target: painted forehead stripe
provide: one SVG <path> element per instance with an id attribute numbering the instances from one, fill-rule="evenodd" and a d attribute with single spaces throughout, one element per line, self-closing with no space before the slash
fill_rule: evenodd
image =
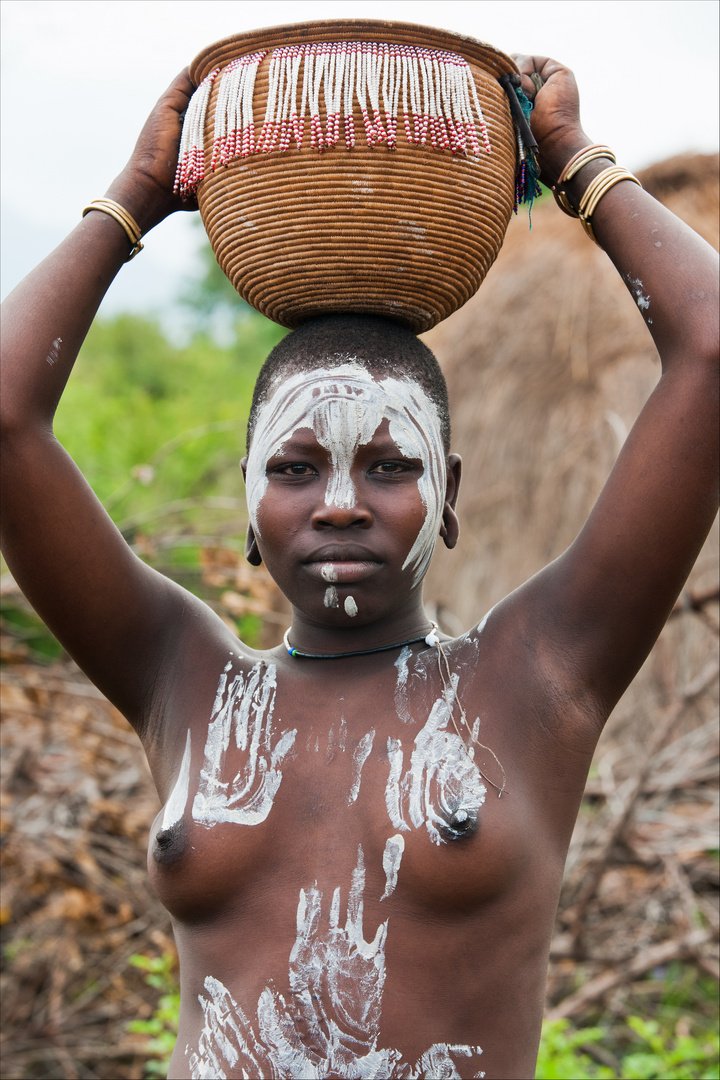
<path id="1" fill-rule="evenodd" d="M 396 412 L 406 421 L 410 421 L 428 442 L 432 438 L 406 402 L 392 402 L 391 397 L 397 398 L 397 387 L 401 387 L 413 398 L 412 391 L 416 389 L 423 398 L 410 401 L 420 411 L 430 411 L 439 425 L 436 408 L 419 385 L 412 382 L 390 378 L 377 383 L 370 375 L 370 381 L 347 377 L 339 382 L 335 373 L 319 373 L 310 376 L 313 385 L 310 402 L 304 402 L 303 417 L 333 401 L 355 403 L 362 409 L 362 397 L 371 389 L 381 389 L 387 399 L 386 413 Z M 307 381 L 293 388 L 289 380 L 278 388 L 267 403 L 261 408 L 255 428 L 256 432 L 262 426 L 267 428 L 276 444 L 272 452 L 278 452 L 290 436 L 301 427 L 293 413 L 293 407 L 297 400 L 307 398 Z M 284 420 L 285 424 L 276 431 L 276 426 Z"/>

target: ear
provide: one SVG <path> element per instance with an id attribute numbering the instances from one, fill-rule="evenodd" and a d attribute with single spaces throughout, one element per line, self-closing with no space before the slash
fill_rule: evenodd
<path id="1" fill-rule="evenodd" d="M 459 535 L 459 521 L 455 511 L 461 478 L 462 464 L 460 456 L 456 454 L 451 454 L 448 461 L 446 496 L 444 505 L 440 535 L 445 545 L 449 549 L 455 548 Z"/>
<path id="2" fill-rule="evenodd" d="M 244 552 L 246 560 L 253 566 L 260 566 L 262 562 L 262 558 L 260 554 L 252 525 L 248 523 Z M 247 457 L 243 457 L 240 463 L 243 475 L 243 479 L 246 480 L 247 462 Z"/>
<path id="3" fill-rule="evenodd" d="M 253 566 L 260 566 L 262 563 L 262 558 L 260 554 L 252 525 L 248 523 L 244 552 L 246 560 Z"/>

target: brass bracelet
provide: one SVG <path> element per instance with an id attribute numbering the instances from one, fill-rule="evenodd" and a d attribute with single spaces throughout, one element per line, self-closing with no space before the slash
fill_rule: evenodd
<path id="1" fill-rule="evenodd" d="M 578 218 L 580 214 L 571 206 L 564 187 L 584 166 L 592 161 L 604 158 L 609 159 L 615 164 L 616 160 L 614 153 L 610 148 L 602 144 L 594 144 L 578 151 L 567 163 L 561 173 L 556 184 L 552 188 L 555 200 L 560 209 L 569 216 Z"/>
<path id="2" fill-rule="evenodd" d="M 145 246 L 140 242 L 142 233 L 134 218 L 118 203 L 112 200 L 101 198 L 92 201 L 82 212 L 83 219 L 91 210 L 97 210 L 107 214 L 116 220 L 124 230 L 133 247 L 128 257 L 125 261 L 129 263 Z"/>
<path id="3" fill-rule="evenodd" d="M 641 183 L 635 176 L 622 166 L 613 165 L 601 172 L 591 180 L 580 201 L 578 216 L 587 235 L 599 246 L 592 227 L 592 217 L 600 201 L 608 191 L 618 183 L 625 180 L 629 180 L 642 187 Z"/>

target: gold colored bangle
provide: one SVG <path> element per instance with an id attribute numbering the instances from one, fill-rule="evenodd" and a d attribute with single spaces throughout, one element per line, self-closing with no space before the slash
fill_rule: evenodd
<path id="1" fill-rule="evenodd" d="M 578 151 L 566 164 L 559 177 L 557 182 L 552 189 L 555 200 L 561 210 L 569 216 L 578 218 L 580 214 L 571 206 L 564 187 L 584 166 L 592 161 L 604 158 L 609 159 L 615 164 L 616 160 L 614 153 L 610 148 L 602 144 L 594 144 Z"/>
<path id="2" fill-rule="evenodd" d="M 587 235 L 599 246 L 592 227 L 592 217 L 600 201 L 608 191 L 618 183 L 625 180 L 629 180 L 642 187 L 640 181 L 628 170 L 621 166 L 614 165 L 602 171 L 591 180 L 580 201 L 578 216 Z"/>
<path id="3" fill-rule="evenodd" d="M 107 214 L 116 220 L 124 230 L 133 247 L 128 257 L 125 261 L 129 263 L 145 246 L 140 242 L 142 233 L 134 218 L 118 203 L 113 200 L 102 198 L 93 200 L 82 212 L 83 219 L 91 210 L 97 210 Z"/>

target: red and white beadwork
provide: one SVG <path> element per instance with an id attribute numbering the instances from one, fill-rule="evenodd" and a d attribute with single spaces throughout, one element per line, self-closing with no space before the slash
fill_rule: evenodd
<path id="1" fill-rule="evenodd" d="M 268 51 L 259 51 L 237 58 L 223 69 L 217 68 L 204 79 L 190 101 L 183 126 L 175 188 L 184 196 L 195 192 L 206 171 L 203 134 L 212 85 L 219 76 L 210 171 L 251 154 L 287 151 L 293 141 L 299 151 L 303 147 L 308 117 L 310 148 L 319 151 L 335 146 L 343 139 L 346 149 L 353 149 L 357 138 L 353 116 L 354 101 L 359 105 L 368 146 L 383 144 L 392 151 L 398 144 L 398 115 L 402 112 L 401 127 L 409 144 L 473 155 L 491 151 L 487 128 L 472 73 L 466 60 L 456 53 L 413 46 L 372 42 L 339 41 L 286 46 L 274 49 L 269 58 L 268 91 L 264 120 L 256 138 L 252 101 L 257 73 Z M 325 111 L 325 126 L 320 115 L 321 101 Z"/>

